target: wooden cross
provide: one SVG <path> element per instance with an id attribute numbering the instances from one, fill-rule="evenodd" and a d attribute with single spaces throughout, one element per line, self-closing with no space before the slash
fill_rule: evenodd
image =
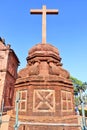
<path id="1" fill-rule="evenodd" d="M 33 9 L 35 10 L 31 9 L 30 12 L 32 14 L 42 14 L 42 43 L 45 44 L 46 42 L 46 14 L 58 14 L 59 13 L 58 10 L 52 9 L 46 9 L 46 7 L 47 6 L 43 5 L 42 9 Z"/>

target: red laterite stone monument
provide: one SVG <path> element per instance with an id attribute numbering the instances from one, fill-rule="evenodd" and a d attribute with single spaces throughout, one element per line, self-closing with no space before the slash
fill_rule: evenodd
<path id="1" fill-rule="evenodd" d="M 28 53 L 27 62 L 27 63 L 26 67 L 20 70 L 18 74 L 18 77 L 15 84 L 14 97 L 14 106 L 15 104 L 15 99 L 17 91 L 21 92 L 20 93 L 19 112 L 19 121 L 23 122 L 42 123 L 67 123 L 69 124 L 78 123 L 77 116 L 75 115 L 74 106 L 74 102 L 73 85 L 71 79 L 70 81 L 70 76 L 69 72 L 62 67 L 61 59 L 59 53 L 58 49 L 50 44 L 46 43 L 46 14 L 57 14 L 59 10 L 47 10 L 45 5 L 42 10 L 31 10 L 31 14 L 42 14 L 42 43 L 37 44 L 30 49 Z M 64 127 L 64 130 L 77 130 L 80 128 L 76 127 L 71 127 L 55 126 L 45 125 L 47 126 L 42 125 L 36 126 L 38 125 L 29 125 L 25 123 L 25 124 L 20 125 L 18 130 L 63 130 Z M 9 130 L 13 130 L 13 126 L 15 121 L 15 109 L 12 114 L 9 126 Z"/>

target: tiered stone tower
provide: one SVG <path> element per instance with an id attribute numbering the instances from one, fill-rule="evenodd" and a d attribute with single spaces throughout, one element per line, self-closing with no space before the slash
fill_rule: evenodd
<path id="1" fill-rule="evenodd" d="M 16 55 L 12 49 L 11 50 L 10 45 L 5 45 L 5 41 L 1 38 L 0 39 L 0 109 L 1 107 L 2 102 L 4 102 L 4 106 L 5 110 L 10 109 L 12 108 L 13 104 L 12 105 L 13 101 L 14 85 L 15 82 L 17 77 L 17 69 L 19 62 L 19 61 Z"/>
<path id="2" fill-rule="evenodd" d="M 19 113 L 19 119 L 20 121 L 35 122 L 40 122 L 65 123 L 76 123 L 77 121 L 74 110 L 74 105 L 73 88 L 72 81 L 71 83 L 69 72 L 62 68 L 61 60 L 58 49 L 53 46 L 50 44 L 38 44 L 31 48 L 28 54 L 27 61 L 27 66 L 18 73 L 19 77 L 16 82 L 15 89 L 15 94 L 19 89 L 20 93 Z M 62 128 L 58 127 L 46 127 L 40 126 L 34 127 L 36 126 L 29 127 L 29 125 L 23 125 L 19 127 L 19 130 L 23 129 L 21 128 L 23 127 L 29 128 L 29 130 L 34 130 L 32 129 L 39 130 L 45 130 L 43 129 L 50 130 L 62 130 Z M 77 128 L 72 128 L 72 130 L 77 130 Z M 13 96 L 15 97 L 17 95 Z M 69 128 L 65 129 L 68 130 L 68 129 Z"/>
<path id="3" fill-rule="evenodd" d="M 63 129 L 63 126 L 58 127 L 54 126 L 45 126 L 41 125 L 41 126 L 30 125 L 26 124 L 26 122 L 30 122 L 37 123 L 35 122 L 42 123 L 77 123 L 77 118 L 75 114 L 74 107 L 73 85 L 70 79 L 70 76 L 68 71 L 62 68 L 61 58 L 60 57 L 58 49 L 50 44 L 46 44 L 46 14 L 50 14 L 50 11 L 52 14 L 56 13 L 57 15 L 58 11 L 56 10 L 46 10 L 46 5 L 45 7 L 44 5 L 42 10 L 31 10 L 32 15 L 33 14 L 43 14 L 42 25 L 42 43 L 40 43 L 31 48 L 29 51 L 27 59 L 27 64 L 25 68 L 19 71 L 18 75 L 18 79 L 16 81 L 14 95 L 14 102 L 15 104 L 15 100 L 17 91 L 21 92 L 20 93 L 19 112 L 19 116 L 18 114 L 19 121 L 24 122 L 25 122 L 25 125 L 20 125 L 18 130 L 77 130 L 79 129 L 76 127 L 66 127 Z M 11 117 L 9 128 L 9 130 L 13 130 L 13 126 L 15 121 L 15 109 Z"/>

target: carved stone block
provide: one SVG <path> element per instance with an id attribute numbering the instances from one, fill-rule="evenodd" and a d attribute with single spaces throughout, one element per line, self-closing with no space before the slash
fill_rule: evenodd
<path id="1" fill-rule="evenodd" d="M 36 89 L 35 91 L 34 89 L 33 98 L 33 112 L 55 112 L 55 91 L 54 90 L 50 90 L 49 88 L 49 90 L 43 89 Z"/>

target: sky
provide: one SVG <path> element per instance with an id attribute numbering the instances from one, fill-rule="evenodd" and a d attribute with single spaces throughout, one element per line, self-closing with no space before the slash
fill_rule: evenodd
<path id="1" fill-rule="evenodd" d="M 42 16 L 40 15 L 31 15 L 30 13 L 30 9 L 41 9 L 44 4 L 49 9 L 58 9 L 60 14 L 56 15 L 47 15 L 47 43 L 49 43 L 58 48 L 59 54 L 60 52 L 60 57 L 62 58 L 63 68 L 69 71 L 72 76 L 82 81 L 83 82 L 87 82 L 87 0 L 0 0 L 0 37 L 6 38 L 5 39 L 5 43 L 7 44 L 11 44 L 11 48 L 14 49 L 14 50 L 20 61 L 20 65 L 18 70 L 19 70 L 25 67 L 27 63 L 26 60 L 27 55 L 28 57 L 28 52 L 30 48 L 32 48 L 35 44 L 40 43 L 41 43 L 42 35 Z"/>

